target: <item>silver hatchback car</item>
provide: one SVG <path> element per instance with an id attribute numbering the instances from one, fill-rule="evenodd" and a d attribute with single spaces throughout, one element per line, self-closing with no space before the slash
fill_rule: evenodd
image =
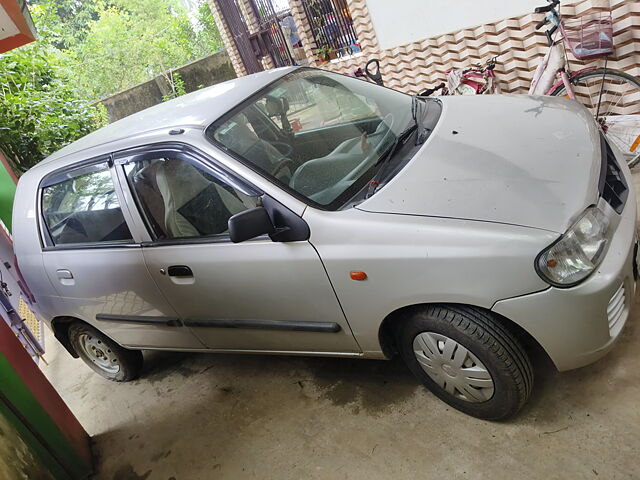
<path id="1" fill-rule="evenodd" d="M 236 79 L 164 103 L 112 124 L 64 148 L 21 177 L 14 210 L 15 249 L 20 268 L 37 301 L 36 306 L 66 349 L 109 380 L 126 381 L 137 377 L 142 367 L 141 349 L 317 355 L 385 359 L 399 353 L 420 382 L 453 407 L 480 418 L 499 419 L 513 415 L 527 401 L 533 382 L 531 351 L 543 350 L 560 371 L 593 363 L 613 347 L 629 315 L 635 291 L 636 267 L 636 204 L 629 171 L 619 152 L 606 141 L 589 113 L 576 102 L 554 97 L 500 96 L 417 98 L 353 78 L 307 68 L 285 68 Z"/>

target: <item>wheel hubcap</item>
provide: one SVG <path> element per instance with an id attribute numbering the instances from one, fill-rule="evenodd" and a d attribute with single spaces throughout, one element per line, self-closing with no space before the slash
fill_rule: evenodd
<path id="1" fill-rule="evenodd" d="M 432 332 L 423 332 L 414 337 L 413 348 L 416 359 L 426 374 L 442 388 L 451 395 L 472 403 L 477 403 L 489 400 L 494 395 L 494 384 L 490 373 L 481 361 L 466 348 L 454 340 L 446 336 Z"/>
<path id="2" fill-rule="evenodd" d="M 79 336 L 79 342 L 85 356 L 94 364 L 107 373 L 114 374 L 120 371 L 120 366 L 116 355 L 110 348 L 99 339 L 87 333 L 84 333 Z"/>

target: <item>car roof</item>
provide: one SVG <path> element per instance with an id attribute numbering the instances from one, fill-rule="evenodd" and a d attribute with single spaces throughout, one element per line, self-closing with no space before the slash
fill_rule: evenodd
<path id="1" fill-rule="evenodd" d="M 43 165 L 70 155 L 99 146 L 153 131 L 181 126 L 204 128 L 245 99 L 270 83 L 295 70 L 300 67 L 284 67 L 237 78 L 204 88 L 143 110 L 101 128 L 79 139 L 44 159 L 39 165 Z"/>

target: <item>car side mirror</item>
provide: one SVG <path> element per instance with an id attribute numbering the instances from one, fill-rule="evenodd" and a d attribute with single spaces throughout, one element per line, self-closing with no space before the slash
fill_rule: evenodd
<path id="1" fill-rule="evenodd" d="M 229 233 L 231 241 L 235 243 L 239 243 L 266 234 L 271 234 L 275 232 L 275 228 L 265 208 L 261 206 L 255 208 L 249 209 L 234 215 L 228 220 Z"/>

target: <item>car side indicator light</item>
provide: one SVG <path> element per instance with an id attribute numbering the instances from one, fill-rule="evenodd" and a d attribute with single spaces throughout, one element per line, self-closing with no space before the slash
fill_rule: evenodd
<path id="1" fill-rule="evenodd" d="M 367 279 L 367 275 L 365 272 L 361 271 L 351 271 L 350 274 L 350 278 L 353 280 L 359 281 L 363 281 Z"/>

